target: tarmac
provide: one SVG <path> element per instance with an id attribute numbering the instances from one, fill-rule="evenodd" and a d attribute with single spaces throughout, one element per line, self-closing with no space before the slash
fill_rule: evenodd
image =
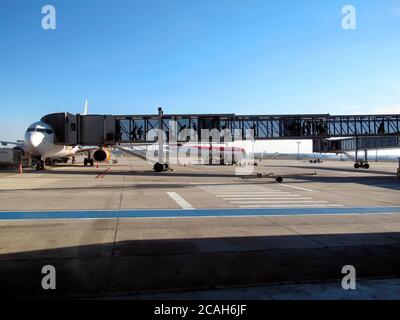
<path id="1" fill-rule="evenodd" d="M 400 182 L 396 176 L 397 162 L 370 162 L 371 170 L 353 169 L 351 162 L 329 161 L 319 164 L 293 160 L 259 160 L 252 174 L 236 175 L 236 166 L 172 166 L 173 171 L 154 173 L 149 163 L 133 157 L 120 157 L 117 165 L 102 165 L 92 168 L 81 165 L 58 165 L 43 172 L 25 170 L 23 174 L 0 170 L 0 298 L 117 298 L 138 299 L 149 298 L 198 297 L 216 299 L 225 297 L 246 299 L 246 292 L 252 292 L 247 297 L 264 299 L 339 298 L 375 298 L 384 288 L 388 298 L 400 298 Z M 354 266 L 361 284 L 349 297 L 341 289 L 342 269 L 346 264 Z M 57 276 L 56 290 L 44 290 L 41 286 L 43 265 L 54 265 Z M 282 185 L 267 177 L 257 177 L 257 173 L 264 175 L 272 172 L 285 178 Z M 312 296 L 310 285 L 329 283 L 331 295 L 314 287 Z M 280 288 L 280 294 L 264 294 Z M 267 292 L 264 287 L 276 289 Z"/>

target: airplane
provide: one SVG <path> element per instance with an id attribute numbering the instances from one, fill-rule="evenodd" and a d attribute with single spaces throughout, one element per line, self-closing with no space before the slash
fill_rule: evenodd
<path id="1" fill-rule="evenodd" d="M 210 164 L 210 156 L 212 160 L 212 164 L 220 164 L 222 163 L 232 165 L 238 164 L 243 165 L 247 162 L 250 163 L 254 159 L 247 154 L 245 148 L 223 145 L 211 145 L 187 143 L 169 144 L 163 146 L 163 153 L 168 156 L 169 161 L 173 163 L 175 162 L 186 165 L 195 164 Z M 127 144 L 122 144 L 115 147 L 115 149 L 146 160 L 155 164 L 154 169 L 157 173 L 169 168 L 158 163 L 159 147 L 157 143 L 148 145 L 146 144 L 137 145 Z"/>
<path id="2" fill-rule="evenodd" d="M 55 139 L 54 131 L 49 124 L 42 121 L 38 121 L 30 125 L 26 131 L 23 141 L 11 142 L 0 140 L 0 144 L 5 146 L 9 145 L 14 145 L 14 150 L 21 150 L 32 162 L 36 164 L 36 170 L 45 170 L 45 164 L 52 164 L 58 162 L 67 163 L 70 158 L 74 159 L 76 155 L 84 153 L 88 155 L 84 160 L 84 166 L 94 166 L 94 161 L 101 162 L 111 161 L 111 149 L 106 146 L 92 147 L 58 145 L 54 143 Z M 225 146 L 219 146 L 209 145 L 211 146 L 187 144 L 183 145 L 182 144 L 165 146 L 164 152 L 169 152 L 175 147 L 180 154 L 184 153 L 188 155 L 199 155 L 203 156 L 211 152 L 232 154 L 235 158 L 241 160 L 246 157 L 246 152 L 244 148 Z M 85 99 L 84 111 L 82 115 L 87 115 L 88 109 L 88 101 Z M 157 163 L 154 167 L 155 171 L 162 171 L 161 165 Z M 114 147 L 123 151 L 133 151 L 121 146 Z M 217 163 L 222 159 L 213 157 L 213 163 Z M 111 162 L 117 163 L 116 159 Z M 130 153 L 137 156 L 137 153 Z M 145 159 L 151 161 L 153 159 Z"/>
<path id="3" fill-rule="evenodd" d="M 69 158 L 81 153 L 85 153 L 88 155 L 84 160 L 84 166 L 94 166 L 94 161 L 100 162 L 111 161 L 111 151 L 105 147 L 96 147 L 84 148 L 80 146 L 76 146 L 56 145 L 54 142 L 54 131 L 46 122 L 38 121 L 29 126 L 25 133 L 24 140 L 15 142 L 4 141 L 0 141 L 3 146 L 14 145 L 14 149 L 23 151 L 32 161 L 36 163 L 36 170 L 45 170 L 45 163 L 53 163 L 59 161 L 66 163 L 68 162 Z M 86 115 L 88 110 L 88 103 L 86 99 L 83 115 Z"/>

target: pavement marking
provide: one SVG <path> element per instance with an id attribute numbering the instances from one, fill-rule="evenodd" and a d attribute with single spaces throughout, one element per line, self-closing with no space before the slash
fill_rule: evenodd
<path id="1" fill-rule="evenodd" d="M 240 183 L 242 184 L 231 185 L 215 185 L 199 186 L 199 187 L 212 189 L 221 188 L 232 188 L 230 189 L 238 188 L 242 189 L 245 188 L 254 187 L 252 188 L 257 188 L 261 186 L 264 187 L 273 188 L 273 186 L 271 185 L 258 183 L 256 184 L 250 184 Z"/>
<path id="2" fill-rule="evenodd" d="M 109 168 L 108 168 L 101 173 L 95 177 L 95 179 L 102 178 L 104 178 L 105 174 L 111 170 L 110 166 Z"/>
<path id="3" fill-rule="evenodd" d="M 280 197 L 282 196 L 270 198 L 266 197 L 248 197 L 238 196 L 232 197 L 232 196 L 230 197 L 222 197 L 223 200 L 262 200 L 266 201 L 271 200 L 294 200 L 313 200 L 312 198 L 306 197 L 295 197 L 297 198 L 291 197 Z"/>
<path id="4" fill-rule="evenodd" d="M 257 192 L 261 193 L 278 193 L 282 192 L 281 190 L 277 190 L 259 189 L 252 189 L 234 190 L 222 189 L 216 190 L 212 190 L 208 189 L 204 191 L 216 193 L 253 193 Z"/>
<path id="5" fill-rule="evenodd" d="M 314 190 L 313 190 L 301 187 L 288 185 L 286 184 L 281 184 L 279 185 L 285 186 L 287 187 L 296 189 L 310 192 L 318 192 L 320 191 Z"/>
<path id="6" fill-rule="evenodd" d="M 299 204 L 295 205 L 281 204 L 262 205 L 259 204 L 255 205 L 240 205 L 237 207 L 242 208 L 261 208 L 259 209 L 268 208 L 311 208 L 315 207 L 319 208 L 326 207 L 343 207 L 343 205 L 320 204 Z"/>
<path id="7" fill-rule="evenodd" d="M 77 219 L 107 219 L 140 218 L 201 218 L 224 217 L 240 217 L 249 216 L 253 217 L 262 216 L 302 216 L 325 215 L 376 215 L 380 214 L 393 215 L 400 214 L 400 206 L 392 207 L 328 207 L 323 205 L 313 208 L 308 207 L 300 209 L 298 205 L 295 208 L 287 206 L 283 207 L 259 208 L 251 208 L 209 209 L 185 210 L 180 209 L 146 210 L 119 210 L 69 211 L 50 211 L 28 212 L 0 212 L 0 220 L 47 220 L 62 219 L 66 220 Z"/>
<path id="8" fill-rule="evenodd" d="M 175 192 L 167 192 L 168 195 L 184 210 L 191 210 L 196 209 L 191 205 L 177 193 Z"/>
<path id="9" fill-rule="evenodd" d="M 280 194 L 219 194 L 214 196 L 219 197 L 236 197 L 240 196 L 245 197 L 261 197 L 270 198 L 270 197 L 274 198 L 285 197 L 289 197 L 293 198 L 302 197 L 302 195 L 293 194 L 287 193 L 284 193 Z"/>
<path id="10" fill-rule="evenodd" d="M 278 192 L 274 193 L 268 192 L 212 192 L 212 194 L 217 195 L 261 195 L 268 195 L 272 196 L 285 195 L 292 195 L 292 193 L 286 192 Z"/>
<path id="11" fill-rule="evenodd" d="M 222 200 L 227 201 L 233 205 L 240 208 L 254 208 L 277 207 L 312 207 L 323 206 L 340 207 L 343 205 L 335 205 L 328 202 L 330 201 L 320 200 L 314 200 L 312 198 L 280 189 L 272 189 L 263 185 L 253 185 L 248 188 L 244 186 L 233 186 L 230 185 L 226 186 L 220 186 L 217 188 L 214 186 L 199 186 L 202 190 L 207 192 L 218 198 L 222 198 Z M 318 192 L 313 190 L 300 187 L 298 187 L 282 184 L 290 188 L 304 190 L 314 192 Z"/>
<path id="12" fill-rule="evenodd" d="M 214 182 L 206 183 L 206 184 L 203 182 L 197 182 L 195 183 L 193 182 L 188 184 L 193 185 L 208 186 L 217 186 L 222 184 L 220 182 L 216 182 L 212 183 Z"/>
<path id="13" fill-rule="evenodd" d="M 261 190 L 267 192 L 278 192 L 282 191 L 282 190 L 266 188 L 264 187 L 260 187 L 256 188 L 251 188 L 239 189 L 233 188 L 235 189 L 229 188 L 224 188 L 212 189 L 204 188 L 202 189 L 208 191 L 213 192 L 244 192 L 249 191 L 247 192 L 254 191 L 252 192 Z"/>
<path id="14" fill-rule="evenodd" d="M 272 204 L 277 203 L 286 204 L 289 202 L 285 200 L 230 200 L 231 203 L 246 204 L 246 203 L 251 204 L 259 203 L 262 204 L 268 203 L 267 204 L 271 203 Z M 306 200 L 297 200 L 296 203 L 324 203 L 324 204 L 328 203 L 328 201 L 324 201 Z"/>
<path id="15" fill-rule="evenodd" d="M 235 186 L 233 185 L 229 185 L 209 186 L 197 186 L 200 188 L 208 190 L 243 190 L 254 189 L 258 189 L 261 187 L 265 189 L 274 190 L 276 189 L 271 187 L 264 185 L 266 184 L 249 185 L 241 184 L 243 185 L 239 185 Z"/>

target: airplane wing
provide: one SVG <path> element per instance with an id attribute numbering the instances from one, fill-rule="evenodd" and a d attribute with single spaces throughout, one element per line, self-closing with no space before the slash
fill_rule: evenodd
<path id="1" fill-rule="evenodd" d="M 131 148 L 119 146 L 114 146 L 114 148 L 121 151 L 121 152 L 129 154 L 135 157 L 141 158 L 142 159 L 147 160 L 146 155 L 146 150 L 142 148 L 139 147 Z"/>
<path id="2" fill-rule="evenodd" d="M 0 143 L 2 146 L 6 146 L 10 145 L 20 147 L 22 148 L 24 145 L 24 144 L 20 142 L 16 142 L 2 141 L 0 139 Z"/>
<path id="3" fill-rule="evenodd" d="M 79 148 L 76 152 L 76 154 L 83 153 L 87 152 L 94 151 L 99 148 L 97 147 L 91 147 L 87 148 Z"/>

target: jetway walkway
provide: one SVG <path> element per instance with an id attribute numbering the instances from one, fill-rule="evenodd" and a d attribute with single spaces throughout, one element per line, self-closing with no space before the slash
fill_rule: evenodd
<path id="1" fill-rule="evenodd" d="M 396 136 L 382 137 L 377 136 L 375 137 L 359 137 L 343 139 L 332 140 L 326 139 L 313 139 L 313 153 L 342 153 L 355 151 L 360 150 L 390 149 L 400 148 L 400 136 Z"/>
<path id="2" fill-rule="evenodd" d="M 332 140 L 328 139 L 313 139 L 313 153 L 328 153 L 343 154 L 356 163 L 353 166 L 357 169 L 362 168 L 369 169 L 368 158 L 368 150 L 389 149 L 393 149 L 400 148 L 400 136 L 377 136 L 373 137 L 357 137 L 342 139 L 336 139 Z M 364 151 L 364 156 L 361 161 L 359 157 L 359 151 Z M 399 163 L 398 177 L 400 172 L 400 161 Z M 354 152 L 354 156 L 351 152 Z"/>
<path id="3" fill-rule="evenodd" d="M 44 116 L 41 120 L 53 127 L 55 134 L 55 143 L 65 145 L 114 145 L 122 143 L 152 143 L 158 140 L 159 136 L 153 132 L 160 128 L 166 133 L 165 142 L 169 142 L 170 136 L 176 136 L 177 142 L 186 142 L 190 138 L 181 134 L 186 128 L 192 131 L 191 141 L 207 142 L 201 134 L 201 129 L 212 130 L 228 130 L 235 141 L 249 138 L 249 130 L 253 132 L 252 137 L 256 140 L 287 139 L 319 139 L 349 137 L 369 137 L 374 136 L 387 137 L 400 135 L 400 114 L 396 115 L 334 115 L 324 114 L 302 115 L 246 115 L 224 114 L 200 114 L 194 115 L 177 114 L 169 115 L 163 114 L 161 107 L 158 114 L 152 115 L 87 115 L 64 113 L 57 113 Z"/>

